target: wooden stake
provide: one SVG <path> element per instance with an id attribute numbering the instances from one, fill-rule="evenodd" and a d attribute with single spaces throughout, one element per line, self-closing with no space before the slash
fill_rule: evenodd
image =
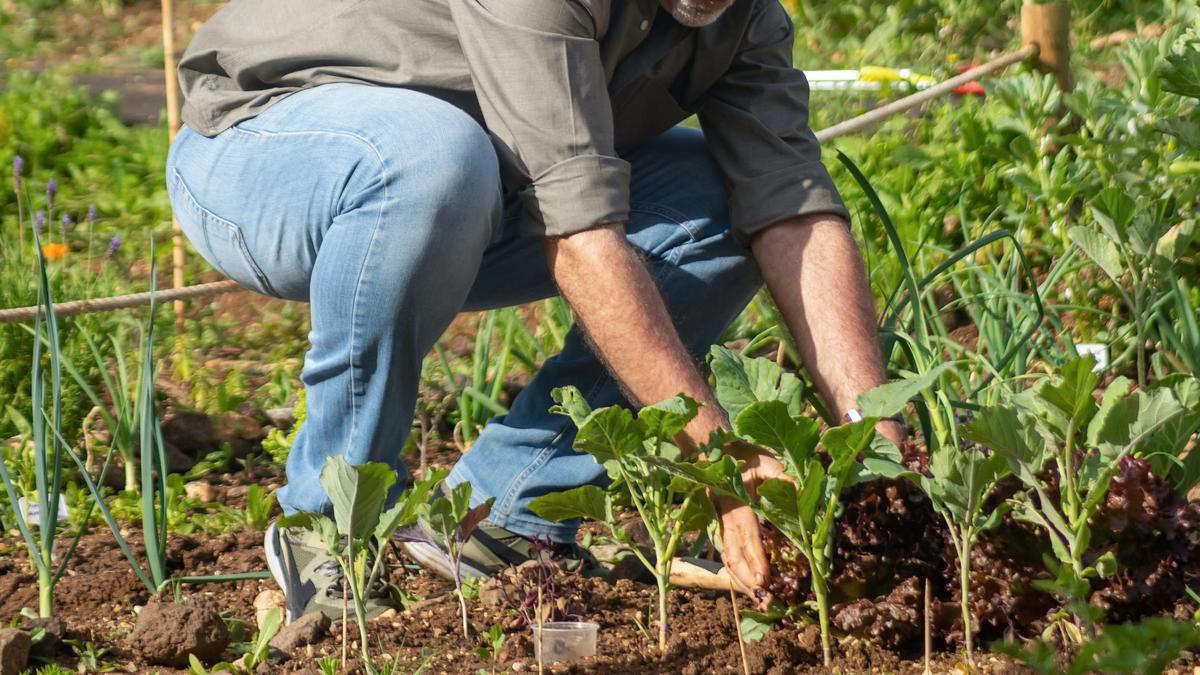
<path id="1" fill-rule="evenodd" d="M 931 612 L 931 585 L 929 579 L 925 578 L 924 588 L 924 675 L 932 675 L 931 663 L 932 643 Z"/>
<path id="2" fill-rule="evenodd" d="M 736 592 L 731 587 L 729 591 L 732 605 L 733 618 L 736 629 L 741 659 L 744 675 L 750 675 L 750 671 L 746 654 L 745 642 L 740 622 L 740 614 L 737 603 Z"/>
<path id="3" fill-rule="evenodd" d="M 1064 2 L 1055 2 L 1043 4 L 1036 4 L 1026 1 L 1021 7 L 1021 23 L 1022 45 L 1036 44 L 1040 48 L 1034 65 L 1041 71 L 1054 76 L 1063 92 L 1071 92 L 1074 88 L 1074 79 L 1071 71 L 1070 18 L 1070 5 Z"/>
<path id="4" fill-rule="evenodd" d="M 176 55 L 173 12 L 174 0 L 161 0 L 161 4 L 165 83 L 169 142 L 173 142 L 180 127 L 180 106 L 178 90 L 176 66 Z M 185 252 L 183 234 L 177 219 L 173 215 L 172 220 L 172 282 L 176 290 L 185 287 L 184 274 Z M 176 300 L 173 305 L 175 317 L 176 343 L 181 349 L 184 326 L 184 314 L 185 304 L 183 300 Z"/>

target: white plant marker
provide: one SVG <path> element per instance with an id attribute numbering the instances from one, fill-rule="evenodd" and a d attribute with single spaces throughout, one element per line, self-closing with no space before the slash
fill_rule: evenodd
<path id="1" fill-rule="evenodd" d="M 24 514 L 25 521 L 32 527 L 38 527 L 40 520 L 40 506 L 38 502 L 31 501 L 24 497 L 20 497 L 18 503 L 18 507 L 21 513 Z M 66 500 L 65 495 L 59 494 L 59 504 L 57 516 L 57 522 L 63 522 L 69 519 L 69 509 Z"/>
<path id="2" fill-rule="evenodd" d="M 1109 365 L 1109 350 L 1107 345 L 1092 343 L 1076 344 L 1076 350 L 1079 356 L 1093 356 L 1097 362 L 1092 372 L 1101 372 L 1107 369 Z"/>

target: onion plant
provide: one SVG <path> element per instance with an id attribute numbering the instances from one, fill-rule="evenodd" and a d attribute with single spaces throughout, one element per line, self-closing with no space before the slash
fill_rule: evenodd
<path id="1" fill-rule="evenodd" d="M 51 617 L 54 611 L 54 587 L 63 574 L 85 528 L 81 526 L 71 541 L 65 555 L 55 550 L 60 512 L 60 501 L 64 493 L 64 454 L 71 451 L 62 434 L 62 371 L 59 327 L 38 232 L 34 232 L 33 239 L 37 254 L 38 294 L 38 310 L 33 331 L 33 343 L 30 431 L 34 462 L 36 513 L 33 504 L 26 509 L 20 508 L 21 499 L 5 461 L 0 457 L 0 477 L 14 513 L 17 526 L 25 542 L 38 577 L 38 614 L 43 617 Z M 81 522 L 86 523 L 91 507 Z"/>

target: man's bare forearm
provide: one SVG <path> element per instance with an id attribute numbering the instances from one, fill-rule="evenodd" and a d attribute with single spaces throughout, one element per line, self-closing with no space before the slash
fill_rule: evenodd
<path id="1" fill-rule="evenodd" d="M 840 416 L 855 406 L 858 395 L 886 381 L 886 373 L 879 351 L 875 309 L 859 250 L 844 220 L 834 216 L 808 216 L 781 222 L 759 233 L 752 242 L 753 251 L 767 285 L 795 340 L 805 366 L 833 414 Z"/>
<path id="2" fill-rule="evenodd" d="M 546 243 L 547 260 L 552 274 L 564 297 L 571 306 L 597 354 L 635 404 L 646 405 L 684 393 L 705 404 L 700 414 L 684 433 L 694 444 L 704 442 L 713 429 L 727 424 L 725 415 L 716 404 L 707 382 L 700 374 L 678 335 L 661 295 L 645 265 L 625 239 L 624 227 L 618 225 L 606 225 L 565 237 L 547 238 Z"/>

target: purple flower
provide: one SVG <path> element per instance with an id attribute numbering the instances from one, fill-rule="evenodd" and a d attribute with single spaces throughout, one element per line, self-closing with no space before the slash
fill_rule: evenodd
<path id="1" fill-rule="evenodd" d="M 72 218 L 68 213 L 64 213 L 61 218 L 61 225 L 60 232 L 62 241 L 65 243 L 68 236 L 70 227 L 74 223 Z"/>
<path id="2" fill-rule="evenodd" d="M 96 221 L 98 216 L 97 209 L 95 204 L 89 204 L 86 216 L 87 223 L 94 225 Z"/>
<path id="3" fill-rule="evenodd" d="M 35 215 L 35 232 L 40 236 L 43 234 L 45 225 L 46 215 L 44 211 L 38 210 Z"/>
<path id="4" fill-rule="evenodd" d="M 105 260 L 112 260 L 116 254 L 121 245 L 122 241 L 119 235 L 114 235 L 108 245 L 105 256 Z"/>
<path id="5" fill-rule="evenodd" d="M 19 192 L 21 188 L 22 176 L 23 178 L 24 160 L 20 155 L 14 155 L 12 162 L 12 169 L 14 189 Z"/>
<path id="6" fill-rule="evenodd" d="M 53 208 L 55 198 L 58 191 L 58 182 L 52 178 L 47 183 L 47 192 L 48 208 Z"/>

